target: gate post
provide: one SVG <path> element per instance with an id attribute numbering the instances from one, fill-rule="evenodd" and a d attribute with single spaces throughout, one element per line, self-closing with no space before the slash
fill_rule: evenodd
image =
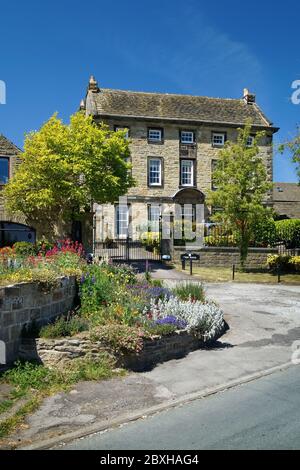
<path id="1" fill-rule="evenodd" d="M 130 257 L 130 250 L 129 252 L 130 248 L 129 241 L 129 237 L 127 234 L 126 240 L 125 255 L 126 261 L 129 261 Z"/>

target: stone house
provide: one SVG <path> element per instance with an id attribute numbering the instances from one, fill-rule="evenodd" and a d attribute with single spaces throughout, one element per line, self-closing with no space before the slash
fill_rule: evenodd
<path id="1" fill-rule="evenodd" d="M 300 188 L 299 184 L 295 183 L 287 183 L 275 182 L 273 190 L 273 207 L 277 214 L 280 219 L 291 219 L 295 218 L 300 219 Z"/>
<path id="2" fill-rule="evenodd" d="M 19 154 L 20 156 L 21 151 L 18 147 L 0 133 L 0 248 L 8 244 L 11 244 L 17 241 L 35 241 L 35 230 L 32 228 L 27 226 L 23 218 L 13 216 L 7 213 L 4 206 L 4 200 L 2 191 L 9 179 L 14 173 L 20 161 Z"/>
<path id="3" fill-rule="evenodd" d="M 133 239 L 137 239 L 144 230 L 157 231 L 159 217 L 163 214 L 174 214 L 176 207 L 188 207 L 189 217 L 195 217 L 195 208 L 197 204 L 205 204 L 205 220 L 209 220 L 211 209 L 205 203 L 207 191 L 212 188 L 212 174 L 219 152 L 226 140 L 236 140 L 239 129 L 250 119 L 253 126 L 253 133 L 263 130 L 267 132 L 260 146 L 261 154 L 266 165 L 269 180 L 272 181 L 272 146 L 273 134 L 278 130 L 264 114 L 256 103 L 255 96 L 245 89 L 241 99 L 230 99 L 162 93 L 151 93 L 100 88 L 95 78 L 91 76 L 85 98 L 81 103 L 81 108 L 98 123 L 104 122 L 113 130 L 126 127 L 130 140 L 132 175 L 136 181 L 136 186 L 130 190 L 126 196 L 126 202 L 97 206 L 95 224 L 97 240 L 124 238 L 128 235 Z M 182 219 L 187 215 L 183 208 Z M 248 140 L 250 146 L 253 137 Z M 273 204 L 269 195 L 269 204 Z"/>

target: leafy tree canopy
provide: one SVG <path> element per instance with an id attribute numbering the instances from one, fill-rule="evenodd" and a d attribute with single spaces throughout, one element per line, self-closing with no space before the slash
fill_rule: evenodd
<path id="1" fill-rule="evenodd" d="M 52 224 L 78 218 L 83 210 L 91 205 L 91 202 L 104 203 L 113 202 L 126 192 L 134 183 L 129 171 L 130 167 L 126 160 L 129 156 L 129 144 L 124 131 L 113 132 L 105 125 L 98 126 L 93 122 L 92 117 L 87 117 L 80 112 L 71 116 L 70 123 L 66 126 L 55 114 L 42 126 L 40 130 L 27 135 L 24 146 L 24 153 L 20 155 L 21 163 L 16 173 L 10 180 L 5 189 L 5 198 L 8 211 L 12 213 L 22 213 L 30 224 Z"/>
<path id="2" fill-rule="evenodd" d="M 254 235 L 256 225 L 261 224 L 268 220 L 272 214 L 271 210 L 266 207 L 264 203 L 267 193 L 272 188 L 272 184 L 268 182 L 265 164 L 260 154 L 259 143 L 264 136 L 264 132 L 260 132 L 255 135 L 251 146 L 248 145 L 248 139 L 251 135 L 251 125 L 249 122 L 244 128 L 239 130 L 238 138 L 236 142 L 226 142 L 225 146 L 220 152 L 217 166 L 213 174 L 214 185 L 217 189 L 209 192 L 208 201 L 216 210 L 212 218 L 215 222 L 220 222 L 238 233 L 241 260 L 242 266 L 247 258 L 249 242 Z"/>

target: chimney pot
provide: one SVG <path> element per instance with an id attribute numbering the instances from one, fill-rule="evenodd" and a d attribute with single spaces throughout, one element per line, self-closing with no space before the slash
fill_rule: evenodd
<path id="1" fill-rule="evenodd" d="M 98 83 L 94 76 L 92 74 L 89 80 L 89 84 L 88 89 L 89 90 L 93 92 L 98 92 L 99 90 Z"/>
<path id="2" fill-rule="evenodd" d="M 244 89 L 243 97 L 244 101 L 248 104 L 252 104 L 255 103 L 256 99 L 256 95 L 252 93 L 250 93 L 249 89 L 245 88 Z"/>

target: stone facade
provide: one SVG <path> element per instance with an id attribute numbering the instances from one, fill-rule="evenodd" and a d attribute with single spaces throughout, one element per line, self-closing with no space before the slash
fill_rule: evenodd
<path id="1" fill-rule="evenodd" d="M 6 362 L 11 364 L 18 356 L 18 352 L 20 344 L 22 331 L 25 326 L 30 326 L 34 321 L 38 326 L 48 323 L 58 316 L 65 313 L 72 308 L 76 297 L 76 281 L 74 276 L 69 278 L 62 278 L 57 281 L 57 286 L 51 290 L 47 289 L 41 283 L 22 283 L 0 288 L 0 341 L 4 341 L 6 348 Z"/>
<path id="2" fill-rule="evenodd" d="M 215 337 L 208 342 L 204 338 L 199 339 L 182 330 L 168 336 L 158 337 L 144 341 L 144 346 L 142 351 L 138 354 L 128 354 L 118 355 L 114 353 L 99 342 L 91 341 L 89 333 L 81 333 L 73 337 L 62 338 L 58 339 L 46 339 L 42 338 L 32 339 L 23 339 L 19 353 L 22 358 L 26 360 L 38 360 L 47 366 L 51 367 L 58 366 L 66 367 L 68 362 L 74 359 L 88 357 L 96 360 L 101 358 L 103 352 L 107 353 L 116 361 L 116 365 L 120 367 L 124 367 L 134 371 L 141 371 L 149 369 L 158 363 L 173 359 L 177 359 L 216 340 L 225 332 L 228 327 L 224 321 L 222 328 Z"/>
<path id="3" fill-rule="evenodd" d="M 278 216 L 282 219 L 286 218 L 293 219 L 300 219 L 300 185 L 296 183 L 287 183 L 277 182 L 274 183 L 273 194 L 274 209 Z"/>
<path id="4" fill-rule="evenodd" d="M 222 133 L 226 140 L 236 141 L 239 129 L 250 118 L 253 124 L 253 132 L 265 129 L 266 135 L 261 141 L 260 152 L 265 163 L 269 181 L 273 179 L 272 144 L 273 135 L 277 130 L 256 105 L 254 96 L 244 89 L 244 99 L 231 100 L 168 94 L 131 92 L 116 90 L 100 89 L 93 76 L 90 81 L 85 101 L 81 103 L 81 108 L 93 116 L 96 122 L 104 122 L 109 125 L 110 129 L 123 128 L 129 129 L 132 173 L 137 185 L 126 194 L 129 208 L 130 237 L 136 240 L 148 225 L 148 204 L 159 205 L 161 214 L 175 214 L 175 204 L 205 204 L 204 217 L 207 222 L 212 211 L 205 203 L 206 194 L 212 187 L 212 174 L 214 163 L 218 158 L 221 147 L 212 144 L 212 133 Z M 116 228 L 116 209 L 114 205 L 95 206 L 96 220 L 96 241 L 103 241 L 108 238 L 116 238 L 118 234 Z M 161 162 L 161 184 L 154 186 L 149 184 L 149 158 L 158 158 Z M 182 160 L 193 160 L 193 182 L 188 186 L 181 186 L 180 167 Z M 163 138 L 158 142 L 150 142 L 148 133 L 149 129 L 161 129 Z M 182 143 L 180 137 L 182 131 L 189 131 L 193 133 L 193 143 Z M 268 198 L 268 203 L 272 205 L 272 194 Z"/>
<path id="5" fill-rule="evenodd" d="M 3 157 L 9 159 L 9 177 L 12 177 L 21 161 L 19 157 L 21 150 L 6 138 L 2 135 L 0 135 L 0 158 Z M 6 213 L 4 205 L 4 200 L 2 192 L 4 185 L 0 183 L 0 221 L 7 221 L 19 223 L 24 223 L 24 219 L 20 217 L 17 217 L 9 215 Z"/>
<path id="6" fill-rule="evenodd" d="M 194 266 L 213 267 L 232 267 L 233 264 L 239 267 L 240 263 L 240 257 L 238 249 L 233 247 L 203 247 L 202 249 L 192 250 L 188 251 L 192 253 L 194 252 L 200 255 L 200 260 L 192 262 Z M 267 256 L 270 254 L 278 254 L 278 249 L 274 248 L 249 248 L 246 264 L 245 266 L 249 268 L 260 268 L 266 266 L 267 260 Z M 187 252 L 181 247 L 174 247 L 173 256 L 174 262 L 181 263 L 181 254 Z"/>

